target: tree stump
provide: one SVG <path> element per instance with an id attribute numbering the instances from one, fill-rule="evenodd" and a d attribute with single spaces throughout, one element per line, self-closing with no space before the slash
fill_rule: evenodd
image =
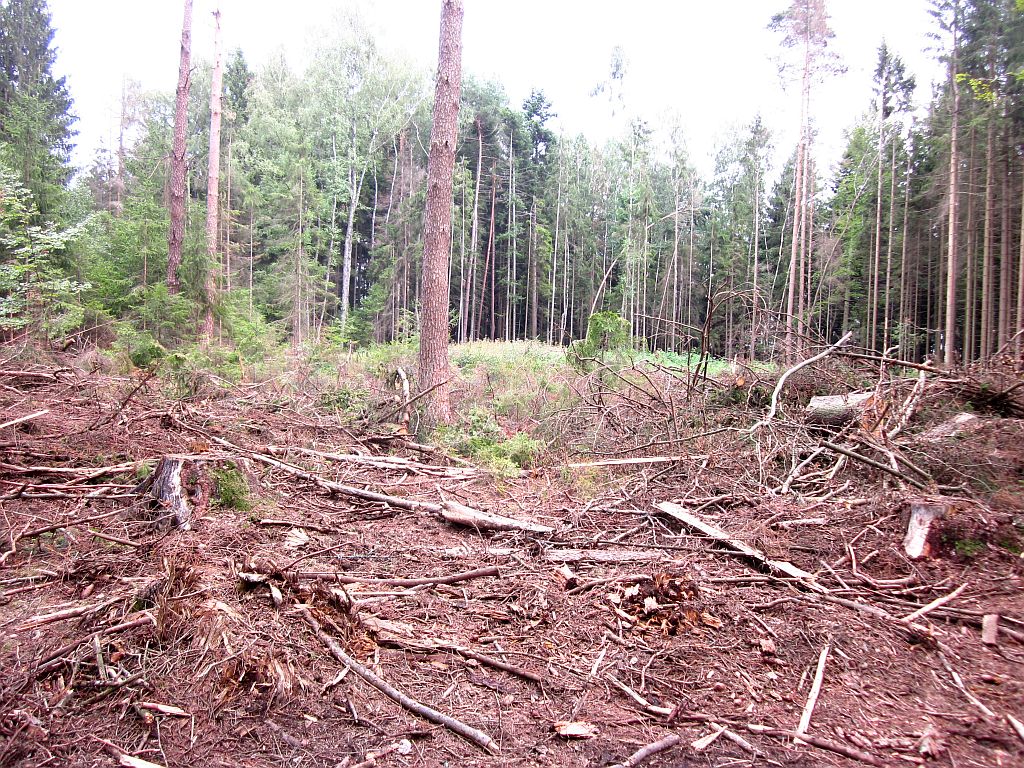
<path id="1" fill-rule="evenodd" d="M 946 503 L 930 501 L 926 499 L 913 499 L 909 501 L 910 513 L 907 526 L 907 530 L 903 543 L 904 550 L 909 558 L 914 560 L 935 555 L 939 550 L 941 533 L 937 522 L 945 518 L 950 510 L 950 505 Z"/>
<path id="2" fill-rule="evenodd" d="M 172 456 L 164 456 L 160 460 L 152 474 L 136 487 L 137 492 L 150 494 L 158 511 L 154 521 L 157 527 L 172 527 L 182 530 L 190 530 L 192 518 L 206 514 L 213 488 L 213 481 L 203 465 L 193 460 Z"/>

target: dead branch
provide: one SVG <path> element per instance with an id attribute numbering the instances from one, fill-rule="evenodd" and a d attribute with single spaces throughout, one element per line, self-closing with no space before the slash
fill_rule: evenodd
<path id="1" fill-rule="evenodd" d="M 316 580 L 347 584 L 372 584 L 402 587 L 408 587 L 428 585 L 448 585 L 474 579 L 499 575 L 499 570 L 497 566 L 489 566 L 470 571 L 444 576 L 401 579 L 403 578 L 377 578 L 346 575 L 334 572 L 298 572 L 294 576 L 301 580 Z"/>
<path id="2" fill-rule="evenodd" d="M 42 409 L 42 410 L 8 421 L 0 425 L 0 429 L 10 427 L 36 419 L 49 413 L 49 409 Z"/>
<path id="3" fill-rule="evenodd" d="M 370 670 L 349 656 L 333 638 L 326 634 L 306 606 L 298 604 L 296 610 L 313 630 L 317 637 L 328 649 L 334 658 L 344 664 L 362 679 L 408 710 L 430 721 L 441 725 L 492 754 L 499 754 L 499 748 L 492 738 L 482 731 L 416 701 L 392 686 Z"/>
<path id="4" fill-rule="evenodd" d="M 787 740 L 798 739 L 805 744 L 821 749 L 880 768 L 886 768 L 886 764 L 869 753 L 859 750 L 848 745 L 808 734 L 798 734 L 792 731 L 772 728 L 755 724 L 748 724 L 748 728 L 751 732 Z"/>
<path id="5" fill-rule="evenodd" d="M 156 619 L 147 612 L 140 618 L 109 627 L 101 629 L 64 646 L 52 652 L 40 660 L 35 670 L 35 677 L 38 678 L 61 666 L 64 662 L 67 655 L 84 644 L 91 643 L 94 637 L 101 637 L 108 634 L 113 634 L 149 624 L 156 626 Z"/>
<path id="6" fill-rule="evenodd" d="M 925 490 L 928 485 L 895 469 L 882 463 L 866 457 L 851 450 L 827 441 L 822 441 L 821 445 L 826 448 L 840 454 L 892 475 L 921 490 Z"/>
<path id="7" fill-rule="evenodd" d="M 825 667 L 830 651 L 830 645 L 826 644 L 821 651 L 811 688 L 796 731 L 798 737 L 793 741 L 798 744 L 802 743 L 801 738 L 807 732 L 823 683 Z"/>
<path id="8" fill-rule="evenodd" d="M 680 743 L 681 737 L 676 734 L 672 734 L 656 742 L 650 744 L 635 752 L 622 762 L 611 767 L 612 768 L 634 768 L 640 765 L 658 753 L 665 751 L 675 746 Z"/>
<path id="9" fill-rule="evenodd" d="M 762 552 L 731 536 L 722 530 L 688 512 L 683 506 L 667 502 L 662 502 L 655 505 L 659 510 L 688 527 L 693 528 L 719 542 L 726 544 L 740 555 L 754 560 L 770 570 L 798 580 L 802 585 L 815 592 L 822 593 L 829 591 L 816 582 L 813 575 L 788 562 L 771 560 Z"/>
<path id="10" fill-rule="evenodd" d="M 553 528 L 484 512 L 450 501 L 440 504 L 412 500 L 378 493 L 345 485 L 328 480 L 295 466 L 256 452 L 248 451 L 232 446 L 257 461 L 310 481 L 331 492 L 411 511 L 424 511 L 439 515 L 450 522 L 486 530 L 521 530 L 539 533 L 553 532 Z"/>
<path id="11" fill-rule="evenodd" d="M 852 331 L 847 333 L 837 342 L 822 352 L 797 364 L 786 371 L 780 378 L 772 394 L 770 407 L 768 412 L 763 419 L 759 421 L 749 428 L 748 433 L 753 435 L 761 428 L 770 424 L 777 412 L 780 395 L 787 379 L 798 371 L 829 356 L 845 344 L 852 336 Z"/>

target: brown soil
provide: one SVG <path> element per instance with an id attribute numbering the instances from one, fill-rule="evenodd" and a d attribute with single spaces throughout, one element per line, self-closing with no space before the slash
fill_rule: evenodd
<path id="1" fill-rule="evenodd" d="M 0 423 L 47 408 L 48 413 L 0 432 L 0 766 L 109 766 L 125 754 L 163 766 L 599 766 L 619 763 L 647 744 L 677 733 L 681 742 L 644 762 L 647 766 L 856 765 L 1024 766 L 1024 738 L 1008 716 L 1024 721 L 1024 563 L 1020 553 L 1022 422 L 994 416 L 964 442 L 940 442 L 919 457 L 937 480 L 951 485 L 984 473 L 992 494 L 980 496 L 968 482 L 956 500 L 939 557 L 912 563 L 902 553 L 908 491 L 893 478 L 862 466 L 848 468 L 813 496 L 770 496 L 756 440 L 740 436 L 688 446 L 694 457 L 671 464 L 571 471 L 545 467 L 517 479 L 453 479 L 420 469 L 382 469 L 292 453 L 288 460 L 323 478 L 423 502 L 447 499 L 555 528 L 554 534 L 491 533 L 452 526 L 435 515 L 354 500 L 263 464 L 217 440 L 264 454 L 270 445 L 404 456 L 437 467 L 447 459 L 404 449 L 402 440 L 372 442 L 314 408 L 313 398 L 239 386 L 215 398 L 180 402 L 163 396 L 159 379 L 99 375 L 9 362 L 0 378 Z M 187 454 L 207 470 L 235 465 L 246 475 L 254 505 L 250 511 L 201 504 L 187 532 L 153 524 L 160 511 L 135 489 L 141 474 L 129 469 L 95 476 L 54 472 L 156 459 L 167 454 Z M 495 756 L 398 705 L 335 660 L 295 606 L 304 604 L 341 648 L 409 696 L 487 733 L 501 750 Z M 766 571 L 656 511 L 654 503 L 673 500 L 765 553 L 814 573 L 826 596 Z M 406 586 L 304 578 L 297 573 L 326 572 L 368 579 L 405 579 L 453 575 L 490 564 L 499 574 L 445 585 Z M 825 647 L 824 682 L 807 733 L 819 743 L 798 745 L 782 734 L 796 729 Z M 953 602 L 909 627 L 897 619 L 965 583 L 967 587 Z M 1002 616 L 998 646 L 981 644 L 981 617 L 994 612 Z M 554 724 L 569 722 L 592 736 L 563 737 Z M 698 752 L 692 744 L 723 727 L 727 731 Z M 510 673 L 451 648 L 502 661 Z M 742 418 L 754 423 L 764 409 L 749 409 Z"/>

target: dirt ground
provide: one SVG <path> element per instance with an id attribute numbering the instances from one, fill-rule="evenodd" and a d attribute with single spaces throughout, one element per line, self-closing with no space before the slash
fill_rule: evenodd
<path id="1" fill-rule="evenodd" d="M 542 466 L 513 479 L 477 472 L 401 437 L 387 438 L 344 427 L 307 397 L 241 384 L 214 397 L 174 400 L 144 374 L 119 377 L 5 358 L 0 375 L 0 423 L 46 411 L 0 432 L 0 766 L 608 766 L 830 766 L 849 765 L 1024 766 L 1024 495 L 1024 421 L 983 413 L 966 436 L 931 437 L 922 467 L 944 490 L 949 509 L 933 556 L 911 561 L 902 548 L 911 498 L 934 495 L 860 462 L 798 494 L 773 494 L 761 434 L 678 442 L 674 461 L 614 466 Z M 143 461 L 184 456 L 196 505 L 188 531 L 173 527 L 141 482 Z M 487 735 L 490 751 L 393 701 L 332 655 L 330 643 L 409 697 Z M 671 501 L 766 555 L 812 574 L 796 579 L 687 526 L 655 506 Z M 430 506 L 448 501 L 552 528 L 551 532 L 489 531 L 451 524 Z M 413 510 L 355 498 L 316 481 L 332 482 L 429 504 Z M 245 479 L 252 507 L 225 497 L 223 470 L 234 466 Z M 908 442 L 918 442 L 950 413 L 948 408 L 908 425 Z M 297 452 L 301 448 L 332 454 L 401 457 L 409 461 L 383 464 Z M 981 642 L 984 616 L 998 613 L 1000 630 L 993 644 Z M 674 735 L 662 751 L 627 762 L 636 751 Z M 903 618 L 955 590 L 953 599 L 909 621 Z M 793 737 L 806 711 L 810 717 L 802 744 Z M 983 473 L 990 487 L 983 494 L 969 481 Z M 753 423 L 765 410 L 751 406 L 740 417 Z"/>

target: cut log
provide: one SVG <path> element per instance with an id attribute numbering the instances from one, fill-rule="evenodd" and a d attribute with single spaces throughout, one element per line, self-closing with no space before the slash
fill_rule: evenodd
<path id="1" fill-rule="evenodd" d="M 805 421 L 809 424 L 837 427 L 842 427 L 860 419 L 868 410 L 873 405 L 874 397 L 873 393 L 847 393 L 849 394 L 812 397 L 805 411 Z"/>
<path id="2" fill-rule="evenodd" d="M 911 499 L 910 503 L 910 514 L 903 546 L 907 556 L 913 559 L 919 559 L 931 556 L 938 551 L 938 528 L 936 521 L 943 519 L 949 511 L 949 504 L 925 499 Z"/>

